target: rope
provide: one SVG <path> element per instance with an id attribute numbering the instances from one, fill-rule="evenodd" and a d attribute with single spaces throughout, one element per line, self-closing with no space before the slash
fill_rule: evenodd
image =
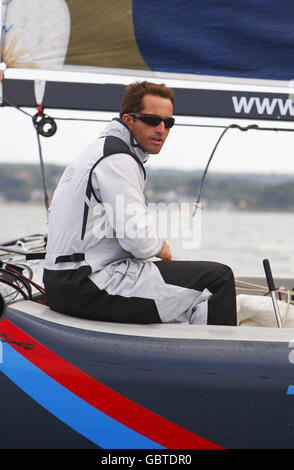
<path id="1" fill-rule="evenodd" d="M 44 197 L 44 201 L 46 209 L 47 216 L 48 218 L 49 200 L 48 191 L 46 178 L 44 164 L 43 160 L 41 143 L 38 129 L 36 127 L 36 133 L 38 145 L 39 158 L 40 162 L 41 173 L 43 188 Z"/>
<path id="2" fill-rule="evenodd" d="M 21 289 L 18 284 L 21 283 L 24 288 L 26 289 L 27 293 L 26 295 L 24 292 L 24 298 L 32 300 L 32 292 L 30 283 L 24 278 L 22 276 L 20 272 L 18 271 L 10 271 L 7 267 L 5 268 L 0 268 L 0 282 L 1 282 L 16 288 Z"/>
<path id="3" fill-rule="evenodd" d="M 236 283 L 236 288 L 239 290 L 244 290 L 248 291 L 249 290 L 253 291 L 257 293 L 262 293 L 265 295 L 269 295 L 270 293 L 267 287 L 257 284 L 251 283 L 244 281 L 236 280 L 235 285 Z M 290 293 L 290 296 L 294 295 L 294 291 L 286 289 L 287 290 L 276 288 L 275 291 L 279 294 L 284 295 Z M 291 301 L 291 303 L 294 303 L 294 301 Z"/>
<path id="4" fill-rule="evenodd" d="M 25 276 L 16 269 L 10 265 L 6 265 L 6 270 L 9 271 L 10 271 L 20 277 L 22 277 L 20 278 L 33 286 L 43 294 L 45 294 L 45 289 L 33 281 L 32 280 L 32 279 Z"/>
<path id="5" fill-rule="evenodd" d="M 266 296 L 270 294 L 267 287 L 243 281 L 236 281 L 236 291 L 239 292 L 245 291 L 248 292 L 248 290 L 252 293 L 262 294 Z M 275 292 L 279 294 L 280 300 L 286 303 L 286 307 L 284 315 L 282 321 L 282 326 L 285 327 L 287 320 L 290 307 L 291 303 L 293 306 L 294 302 L 292 299 L 294 294 L 294 290 L 287 290 L 275 288 Z"/>

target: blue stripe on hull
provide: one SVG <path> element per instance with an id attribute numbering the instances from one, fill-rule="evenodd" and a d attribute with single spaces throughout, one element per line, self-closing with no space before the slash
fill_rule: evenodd
<path id="1" fill-rule="evenodd" d="M 103 448 L 112 449 L 162 449 L 163 447 L 139 434 L 104 414 L 75 395 L 52 379 L 22 356 L 6 343 L 2 343 L 2 363 L 0 363 L 0 370 L 11 380 L 27 394 L 56 417 L 91 441 Z"/>

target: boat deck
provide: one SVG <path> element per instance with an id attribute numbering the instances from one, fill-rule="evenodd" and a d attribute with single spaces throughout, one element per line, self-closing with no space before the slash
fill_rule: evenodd
<path id="1" fill-rule="evenodd" d="M 142 337 L 185 339 L 238 341 L 265 342 L 281 342 L 294 343 L 294 328 L 289 328 L 246 326 L 240 326 L 236 327 L 230 326 L 206 325 L 170 324 L 152 324 L 148 325 L 124 324 L 81 319 L 58 313 L 53 311 L 48 307 L 33 301 L 21 300 L 9 306 L 10 310 L 20 312 L 40 319 L 41 320 L 73 328 L 95 332 Z"/>

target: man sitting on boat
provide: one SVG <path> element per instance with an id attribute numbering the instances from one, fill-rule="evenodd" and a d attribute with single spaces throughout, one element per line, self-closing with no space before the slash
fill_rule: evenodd
<path id="1" fill-rule="evenodd" d="M 236 325 L 236 301 L 234 279 L 231 269 L 220 263 L 197 261 L 173 261 L 168 244 L 157 236 L 155 228 L 149 217 L 144 197 L 145 175 L 144 164 L 151 154 L 159 153 L 174 123 L 173 112 L 174 93 L 163 84 L 142 82 L 132 84 L 127 87 L 122 101 L 119 118 L 114 118 L 98 139 L 67 167 L 56 189 L 49 212 L 48 242 L 44 273 L 44 280 L 48 305 L 55 311 L 83 318 L 114 322 L 135 323 L 185 322 L 192 324 L 211 324 Z M 151 261 L 155 256 L 162 261 Z"/>

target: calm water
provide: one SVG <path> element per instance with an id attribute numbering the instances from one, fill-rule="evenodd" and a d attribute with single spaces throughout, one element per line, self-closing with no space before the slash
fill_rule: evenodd
<path id="1" fill-rule="evenodd" d="M 269 258 L 274 276 L 294 276 L 294 217 L 293 213 L 220 211 L 207 209 L 202 211 L 201 222 L 201 242 L 198 248 L 191 249 L 183 246 L 183 239 L 176 236 L 171 237 L 169 233 L 167 237 L 174 259 L 196 260 L 201 259 L 223 262 L 231 266 L 237 275 L 264 275 L 262 259 Z M 24 235 L 47 232 L 47 223 L 46 212 L 43 206 L 23 205 L 2 205 L 0 207 L 0 243 L 11 240 Z"/>

